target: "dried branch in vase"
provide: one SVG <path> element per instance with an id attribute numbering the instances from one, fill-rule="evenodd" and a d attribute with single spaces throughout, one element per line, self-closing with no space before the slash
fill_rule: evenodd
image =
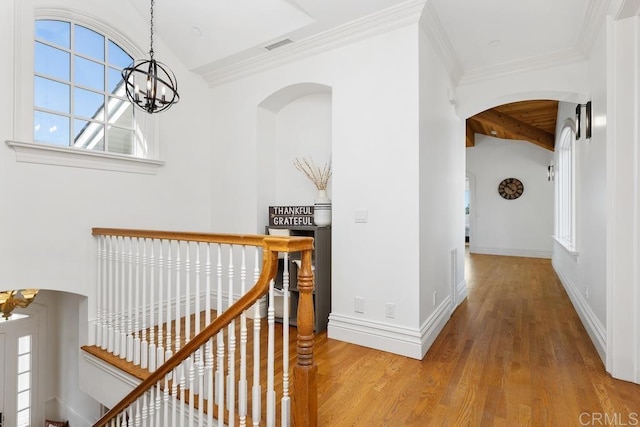
<path id="1" fill-rule="evenodd" d="M 316 166 L 312 159 L 308 160 L 304 157 L 302 161 L 297 158 L 295 158 L 293 162 L 296 169 L 303 173 L 315 186 L 319 190 L 326 190 L 330 178 L 332 174 L 331 162 L 326 163 L 322 168 Z"/>

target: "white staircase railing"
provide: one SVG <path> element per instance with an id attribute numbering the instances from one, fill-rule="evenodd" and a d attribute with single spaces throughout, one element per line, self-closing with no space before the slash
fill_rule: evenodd
<path id="1" fill-rule="evenodd" d="M 316 425 L 317 403 L 313 357 L 313 319 L 311 254 L 313 245 L 312 238 L 160 232 L 137 230 L 93 229 L 97 242 L 98 284 L 93 346 L 146 371 L 142 383 L 94 425 L 99 426 L 203 426 L 290 425 L 294 416 L 298 425 Z M 293 253 L 302 257 L 302 267 L 299 272 L 298 334 L 297 363 L 293 368 L 294 380 L 291 389 L 289 359 L 296 354 L 289 347 L 288 257 Z M 274 281 L 280 251 L 285 255 L 282 294 L 284 298 L 281 327 L 276 328 Z M 267 295 L 267 327 L 263 327 L 260 302 Z M 276 329 L 282 331 L 281 339 L 276 340 Z M 275 348 L 276 341 L 283 343 L 281 348 Z"/>

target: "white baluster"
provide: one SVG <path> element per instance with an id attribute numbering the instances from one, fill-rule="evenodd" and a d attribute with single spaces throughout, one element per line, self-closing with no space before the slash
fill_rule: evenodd
<path id="1" fill-rule="evenodd" d="M 194 427 L 195 413 L 195 395 L 194 391 L 195 385 L 195 371 L 194 364 L 190 362 L 188 371 L 189 387 L 189 426 Z"/>
<path id="2" fill-rule="evenodd" d="M 204 362 L 202 359 L 202 354 L 205 350 L 205 346 L 200 346 L 197 351 L 198 351 L 197 360 L 196 365 L 198 370 L 197 373 L 197 379 L 198 401 L 198 426 L 203 427 L 204 419 L 204 396 L 205 392 L 204 387 L 205 376 L 204 378 L 205 370 Z"/>
<path id="3" fill-rule="evenodd" d="M 196 250 L 195 275 L 195 331 L 194 336 L 198 334 L 201 330 L 200 319 L 200 313 L 201 309 L 200 304 L 200 275 L 201 271 L 200 262 L 200 241 L 196 245 Z"/>
<path id="4" fill-rule="evenodd" d="M 164 378 L 163 401 L 163 422 L 164 426 L 168 426 L 169 424 L 169 373 Z"/>
<path id="5" fill-rule="evenodd" d="M 207 425 L 212 427 L 213 423 L 213 412 L 215 396 L 214 395 L 214 375 L 213 368 L 214 370 L 213 361 L 214 363 L 213 350 L 214 345 L 213 342 L 213 337 L 207 341 L 205 350 L 206 358 L 207 385 L 207 391 L 206 395 L 207 403 Z"/>
<path id="6" fill-rule="evenodd" d="M 148 356 L 149 360 L 148 369 L 151 373 L 156 370 L 156 366 L 157 346 L 155 338 L 155 314 L 154 316 L 155 308 L 155 292 L 156 284 L 154 280 L 155 278 L 155 240 L 151 239 L 149 262 L 149 308 L 149 341 Z"/>
<path id="7" fill-rule="evenodd" d="M 191 268 L 190 255 L 190 242 L 185 242 L 187 243 L 186 247 L 185 270 L 185 298 L 186 302 L 185 307 L 185 321 L 184 342 L 185 344 L 190 341 L 191 337 L 191 303 L 193 296 L 191 295 L 190 282 L 191 273 L 190 272 Z"/>
<path id="8" fill-rule="evenodd" d="M 274 340 L 275 336 L 275 328 L 274 291 L 274 282 L 272 279 L 269 286 L 269 294 L 268 315 L 267 317 L 268 321 L 267 366 L 267 389 L 266 393 L 267 401 L 267 410 L 266 417 L 267 427 L 273 427 L 275 424 L 275 414 L 276 398 L 274 386 L 274 370 L 275 348 L 275 344 Z"/>
<path id="9" fill-rule="evenodd" d="M 178 426 L 177 420 L 178 406 L 179 401 L 177 397 L 178 395 L 178 380 L 177 382 L 178 374 L 177 369 L 172 370 L 172 376 L 174 379 L 172 383 L 172 387 L 171 392 L 173 404 L 172 407 L 172 421 L 170 425 L 173 427 Z"/>
<path id="10" fill-rule="evenodd" d="M 142 412 L 142 425 L 146 427 L 148 424 L 147 420 L 148 418 L 148 409 L 149 411 L 148 404 L 148 393 L 144 393 L 142 397 L 143 401 Z"/>
<path id="11" fill-rule="evenodd" d="M 175 270 L 176 272 L 176 287 L 175 285 L 176 293 L 175 328 L 175 353 L 179 350 L 181 346 L 181 319 L 180 315 L 181 295 L 181 258 L 180 254 L 181 252 L 180 241 L 177 241 L 176 258 Z"/>
<path id="12" fill-rule="evenodd" d="M 140 427 L 141 425 L 142 419 L 141 402 L 139 398 L 136 402 L 136 406 L 135 423 L 135 427 Z"/>
<path id="13" fill-rule="evenodd" d="M 120 273 L 119 282 L 121 290 L 120 295 L 121 298 L 118 311 L 121 313 L 120 330 L 120 354 L 120 359 L 126 359 L 127 347 L 126 348 L 127 343 L 126 326 L 127 326 L 126 293 L 127 288 L 125 279 L 126 275 L 126 265 L 127 261 L 125 243 L 125 237 L 119 238 L 121 250 L 120 255 Z"/>
<path id="14" fill-rule="evenodd" d="M 232 320 L 228 327 L 228 344 L 229 350 L 228 359 L 227 392 L 228 394 L 227 398 L 229 415 L 228 423 L 230 427 L 233 427 L 235 423 L 235 357 L 236 345 L 235 320 Z M 228 309 L 234 304 L 234 276 L 233 253 L 233 246 L 229 244 L 228 284 Z"/>
<path id="15" fill-rule="evenodd" d="M 222 328 L 217 335 L 217 354 L 216 379 L 216 400 L 219 409 L 218 413 L 219 415 L 218 420 L 219 424 L 224 422 L 224 349 L 224 334 Z M 217 287 L 217 315 L 218 317 L 223 313 L 222 296 L 222 274 L 223 270 L 221 253 L 223 249 L 219 243 L 217 246 L 217 263 L 216 267 Z"/>
<path id="16" fill-rule="evenodd" d="M 97 276 L 96 299 L 96 319 L 94 336 L 94 340 L 93 344 L 100 346 L 102 345 L 102 329 L 103 325 L 102 312 L 102 308 L 103 302 L 102 296 L 103 281 L 102 283 L 103 260 L 103 236 L 99 235 L 97 238 Z"/>
<path id="17" fill-rule="evenodd" d="M 167 328 L 166 335 L 166 347 L 165 360 L 168 360 L 172 355 L 172 326 L 171 314 L 172 308 L 171 296 L 172 284 L 173 267 L 172 258 L 172 242 L 171 240 L 168 241 L 167 258 L 167 320 L 166 324 Z"/>
<path id="18" fill-rule="evenodd" d="M 133 279 L 134 264 L 133 249 L 133 240 L 130 236 L 129 240 L 128 263 L 128 279 L 127 283 L 128 291 L 128 310 L 127 335 L 127 351 L 126 360 L 129 362 L 133 362 L 134 352 L 133 325 L 134 311 L 133 291 L 135 286 Z"/>
<path id="19" fill-rule="evenodd" d="M 120 265 L 120 260 L 119 239 L 121 238 L 116 236 L 114 246 L 115 246 L 114 255 L 114 271 L 113 275 L 114 295 L 113 307 L 114 317 L 114 323 L 113 334 L 114 338 L 113 347 L 113 354 L 118 357 L 120 353 L 120 345 L 121 311 L 119 306 L 120 302 L 120 296 L 121 286 L 119 273 Z"/>
<path id="20" fill-rule="evenodd" d="M 254 306 L 254 321 L 253 346 L 254 350 L 253 363 L 252 409 L 252 420 L 255 427 L 259 426 L 261 421 L 261 396 L 260 369 L 260 337 L 261 321 L 259 303 Z M 256 283 L 260 274 L 259 261 L 259 251 L 256 247 L 254 254 L 254 283 Z"/>
<path id="21" fill-rule="evenodd" d="M 159 243 L 158 272 L 158 286 L 159 294 L 158 301 L 159 299 L 158 309 L 157 344 L 158 342 L 156 358 L 158 367 L 164 363 L 164 339 L 163 332 L 164 326 L 163 322 L 164 302 L 163 296 L 164 282 L 164 259 L 163 255 L 164 249 L 164 240 L 161 239 Z"/>
<path id="22" fill-rule="evenodd" d="M 248 401 L 247 390 L 248 389 L 246 372 L 247 368 L 247 330 L 246 311 L 243 311 L 240 319 L 240 367 L 238 387 L 238 407 L 239 423 L 241 427 L 246 426 L 247 408 L 247 399 Z M 242 246 L 241 253 L 241 267 L 240 272 L 241 294 L 244 297 L 246 290 L 246 278 L 247 274 L 246 259 L 246 246 Z"/>
<path id="23" fill-rule="evenodd" d="M 213 356 L 212 352 L 213 346 L 212 339 L 209 339 L 205 346 L 205 370 L 207 375 L 206 382 L 207 416 L 206 418 L 208 427 L 213 424 L 213 406 L 214 402 L 213 385 Z M 207 242 L 206 251 L 205 273 L 206 281 L 205 315 L 205 323 L 207 327 L 211 322 L 211 244 Z"/>
<path id="24" fill-rule="evenodd" d="M 140 238 L 136 238 L 135 272 L 135 307 L 134 344 L 134 365 L 140 366 L 141 362 L 141 342 L 140 319 L 141 302 L 140 299 L 141 288 L 140 281 L 140 271 L 141 267 L 140 262 Z"/>
<path id="25" fill-rule="evenodd" d="M 162 402 L 161 397 L 161 385 L 160 381 L 156 384 L 155 393 L 155 408 L 154 412 L 155 416 L 155 427 L 160 427 L 161 421 L 161 406 Z"/>
<path id="26" fill-rule="evenodd" d="M 290 297 L 289 286 L 290 288 L 289 265 L 289 253 L 284 252 L 283 288 L 284 299 L 283 304 L 283 357 L 283 396 L 281 402 L 281 423 L 282 427 L 289 427 L 290 423 L 290 405 L 291 405 L 289 393 L 289 341 Z"/>
<path id="27" fill-rule="evenodd" d="M 186 381 L 184 373 L 185 370 L 183 365 L 180 370 L 181 371 L 180 376 L 180 401 L 182 405 L 183 409 L 185 405 L 185 395 Z M 184 426 L 185 416 L 185 411 L 183 410 L 181 411 L 180 424 L 182 426 Z"/>
<path id="28" fill-rule="evenodd" d="M 149 398 L 148 407 L 148 420 L 147 425 L 152 427 L 155 423 L 155 391 L 153 387 L 144 394 L 148 394 Z"/>
<path id="29" fill-rule="evenodd" d="M 142 331 L 141 340 L 141 361 L 140 366 L 145 370 L 148 366 L 149 359 L 148 356 L 148 350 L 149 344 L 147 338 L 147 285 L 148 287 L 147 276 L 148 263 L 147 252 L 147 240 L 145 237 L 143 240 L 142 263 L 142 295 L 141 316 L 142 326 L 141 333 Z"/>
<path id="30" fill-rule="evenodd" d="M 113 265 L 114 237 L 110 236 L 109 248 L 108 271 L 108 315 L 107 319 L 108 327 L 108 344 L 107 348 L 108 352 L 113 353 L 114 349 L 114 288 Z"/>

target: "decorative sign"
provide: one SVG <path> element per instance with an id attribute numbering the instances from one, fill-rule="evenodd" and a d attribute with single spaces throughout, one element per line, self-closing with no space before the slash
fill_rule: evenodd
<path id="1" fill-rule="evenodd" d="M 314 206 L 269 206 L 269 226 L 314 226 Z"/>

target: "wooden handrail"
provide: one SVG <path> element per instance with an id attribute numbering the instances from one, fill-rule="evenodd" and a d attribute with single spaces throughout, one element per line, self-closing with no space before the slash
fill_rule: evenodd
<path id="1" fill-rule="evenodd" d="M 300 287 L 301 297 L 298 314 L 306 311 L 304 307 L 312 309 L 308 312 L 313 313 L 313 304 L 310 300 L 313 287 L 313 275 L 311 269 L 311 253 L 313 249 L 313 237 L 295 237 L 225 234 L 212 234 L 188 232 L 174 232 L 126 229 L 92 228 L 92 234 L 139 238 L 144 238 L 255 246 L 263 246 L 263 258 L 262 269 L 255 285 L 225 311 L 221 313 L 208 325 L 161 365 L 95 423 L 93 427 L 103 427 L 118 414 L 125 410 L 149 389 L 155 385 L 199 348 L 250 307 L 268 291 L 270 281 L 276 276 L 278 265 L 278 252 L 302 252 L 301 275 L 302 283 Z M 312 380 L 312 384 L 299 384 L 300 392 L 311 396 L 298 396 L 300 403 L 310 404 L 317 400 L 315 377 L 315 366 L 313 362 L 313 314 L 310 321 L 306 318 L 298 328 L 298 365 L 294 366 L 294 381 L 299 382 L 302 377 Z M 317 426 L 317 403 L 307 408 L 314 412 L 310 415 L 298 414 L 294 408 L 294 417 L 301 420 L 303 426 Z M 311 365 L 309 365 L 309 349 L 311 353 Z M 295 374 L 301 370 L 304 374 Z M 301 356 L 301 348 L 305 355 Z"/>

